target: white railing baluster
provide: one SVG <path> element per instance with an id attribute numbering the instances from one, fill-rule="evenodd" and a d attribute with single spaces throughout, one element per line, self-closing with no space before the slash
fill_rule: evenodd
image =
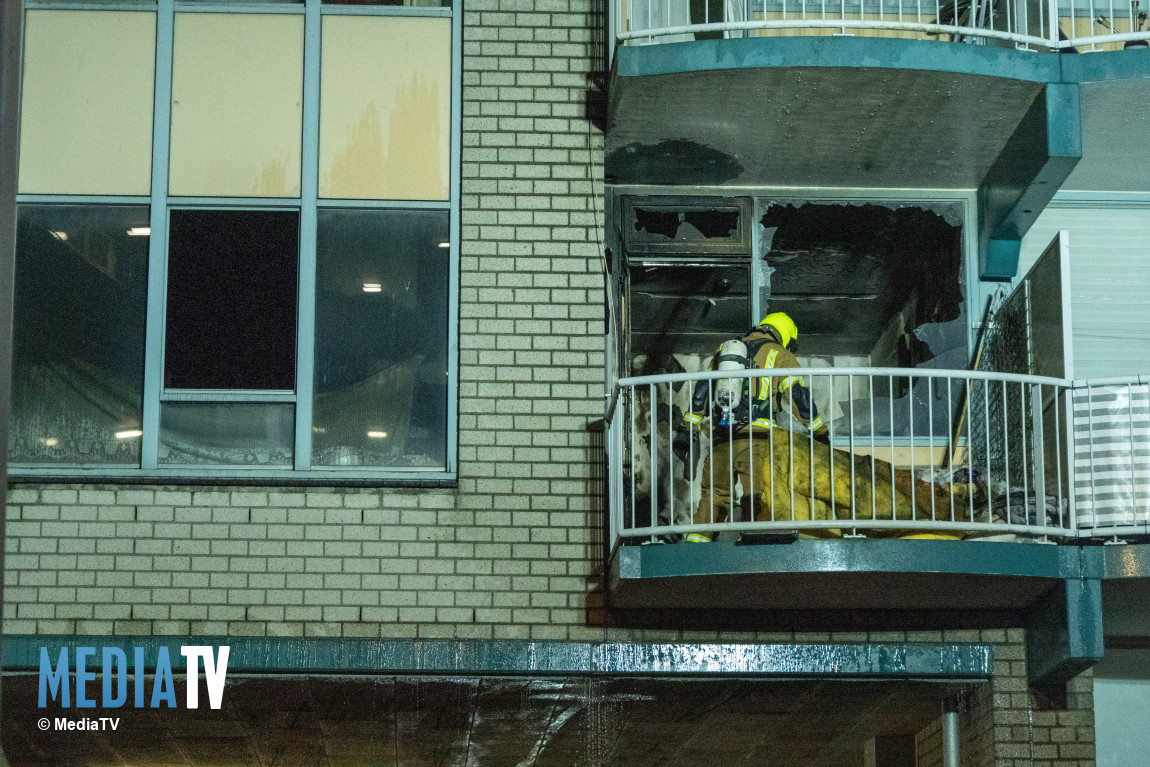
<path id="1" fill-rule="evenodd" d="M 935 0 L 935 19 L 925 20 L 921 0 L 915 0 L 915 8 L 910 8 L 898 0 L 895 20 L 888 19 L 885 0 L 878 0 L 878 19 L 866 20 L 865 0 L 860 0 L 857 25 L 851 20 L 850 28 L 865 34 L 869 31 L 881 34 L 892 30 L 916 32 L 954 41 L 967 37 L 1005 40 L 1027 48 L 1038 47 L 1056 50 L 1071 47 L 1098 49 L 1102 45 L 1150 39 L 1150 31 L 1138 31 L 1138 9 L 1132 3 L 1126 10 L 1128 31 L 1121 32 L 1115 17 L 1113 0 L 1106 0 L 1111 15 L 1105 17 L 1104 34 L 1094 35 L 1093 31 L 1100 18 L 1095 0 L 1089 0 L 1087 8 L 1077 9 L 1077 0 L 1070 0 L 1068 19 L 1070 27 L 1067 41 L 1059 42 L 1059 0 L 1049 0 L 1039 14 L 1037 35 L 1030 33 L 1021 10 L 1012 6 L 1013 0 L 1008 0 L 1005 10 L 1005 29 L 996 29 L 995 14 L 1004 12 L 993 5 L 971 7 L 969 17 L 963 22 L 957 0 L 952 1 L 953 17 L 950 24 L 941 24 L 939 17 L 945 0 Z M 800 0 L 800 14 L 794 15 L 785 0 L 781 4 L 781 18 L 771 18 L 766 0 L 762 4 L 762 18 L 754 19 L 750 9 L 760 7 L 748 4 L 744 19 L 711 19 L 709 2 L 704 3 L 703 21 L 712 31 L 739 34 L 731 36 L 754 36 L 756 31 L 779 29 L 809 29 L 834 28 L 845 30 L 849 16 L 846 0 L 841 0 L 838 18 L 828 13 L 827 0 L 821 0 L 815 13 L 808 14 L 807 0 Z M 649 44 L 681 40 L 681 35 L 693 34 L 702 24 L 675 24 L 670 2 L 661 3 L 657 20 L 654 0 L 647 2 L 640 17 L 632 4 L 624 5 L 622 0 L 616 0 L 611 7 L 609 27 L 617 46 L 635 40 Z M 1078 36 L 1077 21 L 1082 15 L 1079 10 L 1088 10 L 1091 23 L 1082 37 Z"/>
<path id="2" fill-rule="evenodd" d="M 855 438 L 854 397 L 853 376 L 848 376 L 848 429 L 849 451 L 853 457 L 855 453 Z M 851 520 L 857 519 L 856 466 L 852 457 L 850 465 L 851 481 L 850 490 Z M 832 436 L 831 440 L 832 450 L 834 441 Z"/>
<path id="3" fill-rule="evenodd" d="M 1029 512 L 1029 473 L 1027 465 L 1026 426 L 1027 422 L 1026 415 L 1024 383 L 1019 382 L 1020 408 L 1020 417 L 1019 430 L 1021 441 L 1020 455 L 1021 459 L 1021 470 L 1023 482 L 1024 515 L 1027 525 L 1030 521 Z M 1035 497 L 1035 518 L 1037 524 L 1038 512 L 1037 491 Z"/>
<path id="4" fill-rule="evenodd" d="M 629 411 L 630 433 L 630 448 L 629 453 L 632 459 L 631 472 L 631 523 L 630 527 L 633 529 L 637 527 L 636 520 L 636 475 L 634 471 L 634 457 L 637 447 L 635 427 L 636 415 L 636 395 L 634 386 L 630 386 L 630 407 Z"/>
<path id="5" fill-rule="evenodd" d="M 876 483 L 876 471 L 873 458 L 877 456 L 875 425 L 874 400 L 874 379 L 873 375 L 868 375 L 868 397 L 870 408 L 870 414 L 871 448 L 870 453 L 872 460 L 870 461 L 871 473 L 871 492 L 872 498 L 871 519 L 877 519 L 877 498 L 875 489 Z"/>
<path id="6" fill-rule="evenodd" d="M 987 491 L 987 523 L 993 523 L 993 506 L 992 501 L 993 493 L 992 486 L 993 470 L 991 454 L 990 437 L 989 393 L 990 389 L 990 381 L 985 381 L 983 386 L 984 394 L 984 424 L 986 473 Z"/>
<path id="7" fill-rule="evenodd" d="M 936 498 L 933 489 L 935 485 L 935 465 L 936 461 L 934 451 L 934 430 L 933 391 L 933 378 L 927 378 L 928 392 L 927 398 L 928 402 L 928 433 L 930 472 L 930 483 L 932 488 L 931 501 L 931 518 L 936 520 Z"/>
<path id="8" fill-rule="evenodd" d="M 835 506 L 835 483 L 833 435 L 828 426 L 829 462 L 830 490 L 830 507 L 833 514 Z M 834 403 L 834 375 L 828 377 L 830 385 L 828 397 L 828 403 Z M 814 441 L 814 432 L 812 429 L 811 434 L 812 461 L 813 463 Z M 814 382 L 812 379 L 812 404 L 813 402 L 813 396 Z M 814 485 L 813 471 L 812 473 L 812 489 Z M 829 410 L 826 417 L 831 421 Z M 813 403 L 811 412 L 813 415 L 814 409 Z"/>
<path id="9" fill-rule="evenodd" d="M 695 501 L 693 494 L 695 472 L 694 474 L 695 460 L 694 456 L 695 430 L 693 423 L 688 428 L 688 444 L 689 462 L 686 468 L 689 494 L 688 499 L 688 508 L 687 513 L 691 515 L 693 520 L 693 516 L 697 507 Z M 694 382 L 688 382 L 688 390 L 687 407 L 692 409 L 694 401 Z"/>
<path id="10" fill-rule="evenodd" d="M 893 489 L 895 482 L 894 466 L 896 462 L 895 449 L 895 444 L 894 401 L 893 377 L 888 378 L 889 402 L 889 411 L 890 429 L 889 433 L 891 457 L 890 464 L 890 481 Z M 897 518 L 897 511 L 894 492 L 891 492 L 891 505 L 892 519 Z"/>
<path id="11" fill-rule="evenodd" d="M 1136 527 L 1137 523 L 1138 498 L 1137 487 L 1134 412 L 1134 404 L 1132 384 L 1128 382 L 1126 386 L 1127 390 L 1127 406 L 1129 437 L 1129 445 L 1131 488 L 1130 492 L 1131 528 Z"/>
<path id="12" fill-rule="evenodd" d="M 658 509 L 658 441 L 657 418 L 657 384 L 652 383 L 649 388 L 650 403 L 649 408 L 651 456 L 650 480 L 651 484 L 649 497 L 650 509 L 650 515 L 649 526 L 653 521 L 657 527 Z M 654 532 L 651 539 L 654 540 Z"/>
<path id="13" fill-rule="evenodd" d="M 610 451 L 611 535 L 624 542 L 676 533 L 789 529 L 825 531 L 829 528 L 896 531 L 1008 532 L 1068 537 L 1128 535 L 1146 528 L 1144 511 L 1136 507 L 1150 468 L 1136 452 L 1144 447 L 1145 383 L 1136 379 L 1098 379 L 1078 384 L 1080 406 L 1066 411 L 1076 384 L 1059 379 L 980 372 L 884 368 L 837 368 L 821 370 L 738 371 L 733 378 L 747 382 L 747 392 L 792 377 L 809 380 L 816 407 L 825 413 L 830 446 L 825 463 L 813 429 L 745 433 L 741 420 L 731 419 L 717 432 L 713 395 L 708 391 L 707 426 L 699 437 L 721 445 L 744 439 L 739 456 L 727 449 L 726 466 L 714 467 L 713 453 L 696 450 L 692 429 L 686 449 L 676 456 L 676 435 L 674 386 L 688 381 L 682 392 L 693 402 L 698 387 L 731 375 L 716 372 L 623 378 L 619 383 L 628 424 L 618 424 Z M 730 492 L 725 506 L 717 509 L 713 492 L 706 500 L 693 494 L 698 461 L 705 460 L 713 486 L 724 470 Z M 954 492 L 959 475 L 972 482 L 976 468 L 983 471 L 960 516 Z M 1091 504 L 1084 504 L 1083 529 L 1078 531 L 1073 497 L 1075 472 Z M 945 426 L 948 435 L 942 446 L 951 471 L 939 471 L 935 429 Z M 870 437 L 860 445 L 856 433 L 856 413 L 870 413 Z M 871 467 L 860 471 L 852 456 L 868 442 Z M 740 477 L 752 513 L 746 519 L 735 496 Z M 857 408 L 854 377 L 865 378 L 867 402 Z M 792 385 L 781 404 L 792 424 L 796 400 Z M 835 419 L 841 390 L 837 378 L 847 376 L 847 405 Z M 685 499 L 676 495 L 676 478 L 682 472 L 690 485 Z M 870 513 L 859 512 L 865 490 L 859 486 L 870 479 Z M 890 512 L 877 510 L 878 498 L 890 484 Z M 1055 409 L 1053 429 L 1046 428 L 1047 390 Z M 1074 422 L 1087 442 L 1074 455 Z M 764 416 L 778 418 L 775 399 L 768 395 Z M 774 499 L 791 499 L 791 514 L 781 513 Z M 670 423 L 665 446 L 660 431 L 664 411 Z M 926 408 L 916 408 L 917 386 L 923 386 Z M 978 512 L 975 496 L 985 490 L 985 514 Z M 693 511 L 708 508 L 696 526 Z M 885 435 L 879 435 L 876 416 L 884 420 Z M 966 398 L 955 396 L 957 378 Z M 949 492 L 950 500 L 940 505 L 940 492 Z M 1048 515 L 1047 497 L 1058 511 Z M 1119 506 L 1107 500 L 1117 492 Z M 776 438 L 788 439 L 785 451 Z M 923 436 L 919 417 L 929 430 Z M 663 505 L 670 518 L 660 518 Z M 963 459 L 957 459 L 964 438 Z M 965 412 L 957 432 L 955 422 Z M 936 411 L 945 405 L 945 418 Z"/>

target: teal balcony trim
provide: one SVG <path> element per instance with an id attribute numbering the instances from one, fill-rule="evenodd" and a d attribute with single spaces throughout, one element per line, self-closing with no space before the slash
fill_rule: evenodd
<path id="1" fill-rule="evenodd" d="M 821 37 L 767 37 L 701 41 L 643 46 L 623 46 L 617 50 L 618 75 L 625 77 L 712 70 L 770 67 L 836 67 L 927 70 L 989 76 L 1050 83 L 1060 79 L 1060 64 L 1057 56 L 1040 56 L 1030 52 L 984 46 L 947 45 L 932 41 L 855 37 Z"/>
<path id="2" fill-rule="evenodd" d="M 144 647 L 145 667 L 153 671 L 158 647 L 165 646 L 177 672 L 182 668 L 181 645 L 231 646 L 228 673 L 336 673 L 450 675 L 616 676 L 621 675 L 667 676 L 728 675 L 763 677 L 796 677 L 986 679 L 992 674 L 992 648 L 981 644 L 729 644 L 681 643 L 671 644 L 547 642 L 508 640 L 402 640 L 206 637 L 12 635 L 4 637 L 3 664 L 9 670 L 39 670 L 40 648 L 46 646 L 50 658 L 57 659 L 61 648 L 115 646 L 133 659 L 133 648 Z"/>
<path id="3" fill-rule="evenodd" d="M 1050 83 L 1038 95 L 989 170 L 977 193 L 980 236 L 979 259 L 980 276 L 984 279 L 1010 280 L 1017 275 L 1021 240 L 1068 177 L 1082 156 L 1081 103 L 1078 83 Z"/>

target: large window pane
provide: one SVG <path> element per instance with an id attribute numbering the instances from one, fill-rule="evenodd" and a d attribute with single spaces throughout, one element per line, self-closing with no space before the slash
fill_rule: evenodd
<path id="1" fill-rule="evenodd" d="M 250 389 L 291 390 L 294 386 L 296 332 L 299 213 L 294 211 L 210 210 L 174 210 L 170 213 L 167 304 L 164 358 L 164 385 L 170 389 Z"/>
<path id="2" fill-rule="evenodd" d="M 313 461 L 317 466 L 352 465 L 441 468 L 445 467 L 447 390 L 447 311 L 449 266 L 447 211 L 325 211 L 319 215 L 316 315 L 315 390 L 313 422 Z"/>
<path id="3" fill-rule="evenodd" d="M 323 19 L 320 133 L 320 196 L 331 198 L 446 200 L 449 194 L 450 101 L 451 87 L 451 20 L 442 18 L 330 16 Z"/>
<path id="4" fill-rule="evenodd" d="M 104 206 L 21 206 L 18 213 L 12 406 L 9 449 L 12 462 L 92 464 L 139 464 L 148 243 L 148 207 Z"/>
<path id="5" fill-rule="evenodd" d="M 148 195 L 150 188 L 156 21 L 155 12 L 51 10 L 28 10 L 26 14 L 22 96 L 19 189 L 20 193 Z"/>
<path id="6" fill-rule="evenodd" d="M 233 196 L 294 197 L 300 194 L 302 98 L 303 22 L 302 15 L 197 13 L 184 13 L 176 15 L 173 70 L 170 194 L 180 196 Z"/>
<path id="7" fill-rule="evenodd" d="M 165 402 L 161 409 L 160 451 L 159 460 L 162 465 L 243 465 L 270 468 L 291 468 L 293 460 L 294 424 L 294 404 L 241 403 Z"/>

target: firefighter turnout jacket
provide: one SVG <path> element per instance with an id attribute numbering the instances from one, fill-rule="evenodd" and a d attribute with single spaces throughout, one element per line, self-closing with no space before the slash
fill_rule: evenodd
<path id="1" fill-rule="evenodd" d="M 744 395 L 739 405 L 733 412 L 733 434 L 725 428 L 714 428 L 715 438 L 725 438 L 730 434 L 735 437 L 745 436 L 749 430 L 765 435 L 775 425 L 774 416 L 780 410 L 790 410 L 796 418 L 820 437 L 828 431 L 801 376 L 792 376 L 743 379 Z M 747 347 L 747 355 L 751 369 L 798 368 L 800 364 L 794 354 L 778 343 L 774 335 L 760 325 L 741 339 Z M 691 411 L 684 416 L 684 422 L 696 427 L 709 416 L 717 417 L 717 413 L 708 412 L 713 406 L 711 380 L 697 385 L 693 393 Z M 711 361 L 710 369 L 715 369 L 718 353 Z"/>

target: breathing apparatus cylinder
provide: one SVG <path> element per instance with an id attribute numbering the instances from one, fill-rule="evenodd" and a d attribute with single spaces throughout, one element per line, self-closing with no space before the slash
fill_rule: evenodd
<path id="1" fill-rule="evenodd" d="M 731 413 L 738 407 L 741 402 L 744 380 L 739 377 L 719 379 L 715 388 L 715 401 L 722 414 L 720 424 L 726 424 L 730 419 Z M 728 371 L 745 370 L 750 366 L 747 357 L 747 347 L 742 341 L 733 339 L 724 342 L 719 349 L 717 371 Z"/>

